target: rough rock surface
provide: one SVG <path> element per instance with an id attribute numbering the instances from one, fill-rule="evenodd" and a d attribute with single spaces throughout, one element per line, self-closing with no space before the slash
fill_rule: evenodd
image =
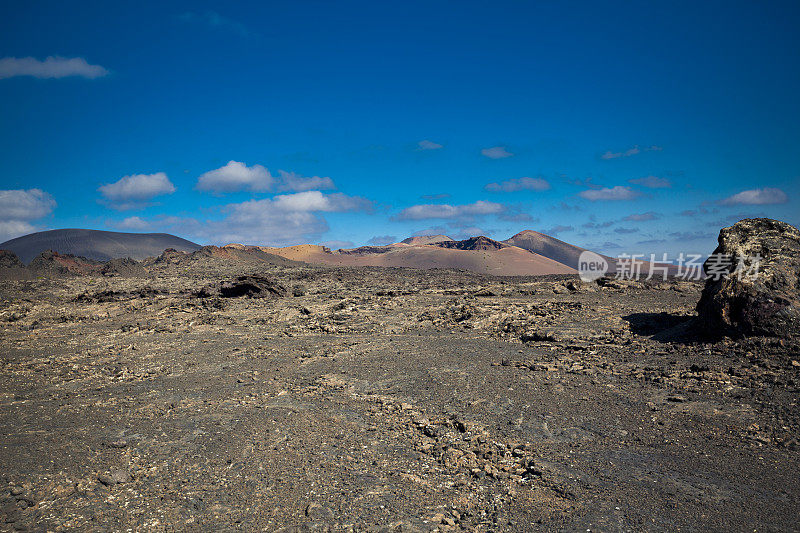
<path id="1" fill-rule="evenodd" d="M 175 262 L 144 262 L 147 276 L 74 275 L 0 281 L 0 531 L 421 531 L 425 532 L 616 531 L 796 531 L 800 483 L 800 338 L 755 337 L 677 341 L 682 326 L 692 321 L 702 284 L 684 281 L 581 283 L 576 276 L 497 277 L 447 270 L 312 267 L 295 263 L 261 260 L 214 249 L 174 256 Z M 198 294 L 201 287 L 219 287 L 246 275 L 270 279 L 290 289 L 291 297 L 256 298 Z"/>
<path id="2" fill-rule="evenodd" d="M 800 230 L 786 223 L 764 218 L 743 220 L 721 230 L 717 247 L 709 260 L 703 266 L 709 277 L 697 307 L 698 315 L 702 323 L 717 332 L 729 335 L 746 335 L 785 336 L 800 334 Z M 728 274 L 717 279 L 712 276 L 714 267 L 714 255 L 731 258 L 725 267 Z M 761 260 L 757 270 L 748 270 L 754 266 L 750 258 L 760 256 Z M 745 264 L 740 275 L 735 271 L 741 260 Z"/>

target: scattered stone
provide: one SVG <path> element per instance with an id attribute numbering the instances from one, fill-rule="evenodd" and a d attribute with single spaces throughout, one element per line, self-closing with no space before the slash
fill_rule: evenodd
<path id="1" fill-rule="evenodd" d="M 328 507 L 323 506 L 316 502 L 312 502 L 306 507 L 305 512 L 306 516 L 312 519 L 319 519 L 328 520 L 334 518 L 334 514 L 333 510 Z"/>

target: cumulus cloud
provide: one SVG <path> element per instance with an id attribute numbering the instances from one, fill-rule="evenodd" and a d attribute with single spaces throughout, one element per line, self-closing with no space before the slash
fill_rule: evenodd
<path id="1" fill-rule="evenodd" d="M 151 226 L 149 222 L 137 216 L 132 216 L 126 218 L 119 222 L 113 224 L 116 228 L 120 229 L 129 230 L 145 230 L 150 228 Z"/>
<path id="2" fill-rule="evenodd" d="M 418 150 L 435 150 L 443 148 L 443 145 L 429 140 L 423 140 L 418 142 Z"/>
<path id="3" fill-rule="evenodd" d="M 315 190 L 330 190 L 336 188 L 331 178 L 318 176 L 306 177 L 294 172 L 279 170 L 277 177 L 272 175 L 268 169 L 261 165 L 256 164 L 249 167 L 244 163 L 231 160 L 225 166 L 206 172 L 199 177 L 196 188 L 199 190 L 220 193 L 241 191 L 264 192 L 273 190 L 299 192 Z"/>
<path id="4" fill-rule="evenodd" d="M 626 186 L 616 186 L 612 188 L 605 187 L 598 189 L 592 189 L 581 191 L 579 194 L 580 197 L 593 201 L 627 200 L 631 200 L 641 196 L 641 193 L 637 192 Z"/>
<path id="5" fill-rule="evenodd" d="M 672 184 L 670 180 L 665 178 L 650 175 L 645 177 L 632 179 L 628 181 L 630 183 L 643 186 L 649 188 L 670 188 Z"/>
<path id="6" fill-rule="evenodd" d="M 510 152 L 504 147 L 500 146 L 493 147 L 487 148 L 481 150 L 481 154 L 491 159 L 500 159 L 510 157 L 514 155 L 514 154 Z"/>
<path id="7" fill-rule="evenodd" d="M 319 191 L 307 191 L 303 192 L 285 195 L 279 195 L 270 200 L 250 201 L 264 205 L 269 202 L 278 209 L 286 211 L 305 212 L 326 212 L 367 211 L 372 208 L 372 202 L 362 197 L 348 196 L 342 193 L 335 193 L 326 195 Z"/>
<path id="8" fill-rule="evenodd" d="M 103 196 L 107 205 L 118 210 L 125 210 L 139 208 L 146 206 L 148 200 L 160 195 L 171 194 L 177 190 L 164 172 L 159 172 L 152 174 L 138 174 L 126 176 L 113 183 L 103 185 L 97 189 Z"/>
<path id="9" fill-rule="evenodd" d="M 0 220 L 0 242 L 2 242 L 37 231 L 37 227 L 26 221 L 12 220 Z"/>
<path id="10" fill-rule="evenodd" d="M 368 240 L 367 244 L 371 245 L 380 246 L 386 245 L 394 243 L 398 241 L 397 237 L 393 235 L 384 235 L 382 236 L 375 236 Z"/>
<path id="11" fill-rule="evenodd" d="M 655 151 L 660 151 L 664 148 L 654 145 L 647 147 L 641 148 L 637 145 L 633 147 L 622 151 L 616 152 L 609 150 L 602 154 L 600 157 L 605 160 L 634 156 L 642 152 Z"/>
<path id="12" fill-rule="evenodd" d="M 655 220 L 661 217 L 660 215 L 654 212 L 650 211 L 648 212 L 628 215 L 621 220 L 626 221 L 631 221 L 638 222 Z"/>
<path id="13" fill-rule="evenodd" d="M 372 209 L 372 202 L 364 198 L 347 196 L 340 193 L 326 195 L 318 191 L 307 191 L 298 193 L 278 196 L 270 199 L 251 200 L 240 203 L 228 204 L 221 209 L 222 219 L 200 221 L 189 218 L 166 218 L 161 221 L 161 226 L 170 226 L 182 234 L 191 235 L 201 242 L 208 242 L 216 244 L 239 243 L 278 246 L 319 241 L 319 237 L 329 230 L 327 221 L 319 214 L 325 212 L 339 212 L 368 211 Z"/>
<path id="14" fill-rule="evenodd" d="M 530 190 L 541 191 L 550 189 L 551 185 L 547 180 L 540 178 L 521 177 L 519 178 L 508 179 L 498 183 L 490 183 L 485 186 L 485 190 L 493 192 L 517 192 L 523 190 Z"/>
<path id="15" fill-rule="evenodd" d="M 199 177 L 197 184 L 197 189 L 205 191 L 211 191 L 219 193 L 246 190 L 253 192 L 263 192 L 271 189 L 275 180 L 266 168 L 257 164 L 250 167 L 243 163 L 231 160 L 225 166 L 206 172 Z"/>
<path id="16" fill-rule="evenodd" d="M 23 190 L 0 190 L 0 218 L 8 220 L 23 220 L 28 221 L 41 218 L 51 213 L 56 204 L 55 200 L 47 193 L 39 189 L 33 189 Z"/>
<path id="17" fill-rule="evenodd" d="M 788 197 L 785 192 L 777 188 L 759 188 L 757 189 L 747 190 L 740 192 L 721 201 L 721 205 L 758 205 L 781 204 L 788 202 Z"/>
<path id="18" fill-rule="evenodd" d="M 89 64 L 83 57 L 67 58 L 56 56 L 50 56 L 42 61 L 32 57 L 17 58 L 13 57 L 7 57 L 0 59 L 0 79 L 22 76 L 30 76 L 38 78 L 60 78 L 72 76 L 77 76 L 92 79 L 107 75 L 108 71 L 101 66 Z"/>
<path id="19" fill-rule="evenodd" d="M 505 206 L 501 204 L 487 201 L 478 201 L 472 204 L 460 205 L 438 204 L 427 204 L 411 206 L 402 210 L 396 217 L 399 220 L 410 220 L 459 218 L 459 217 L 483 215 L 496 214 L 502 213 L 506 210 Z"/>
<path id="20" fill-rule="evenodd" d="M 31 223 L 48 215 L 49 215 L 56 206 L 55 200 L 46 192 L 39 189 L 0 190 L 0 242 L 42 229 L 37 226 Z"/>

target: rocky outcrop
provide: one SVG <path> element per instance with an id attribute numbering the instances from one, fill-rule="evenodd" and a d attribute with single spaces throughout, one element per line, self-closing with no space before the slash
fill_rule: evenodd
<path id="1" fill-rule="evenodd" d="M 700 322 L 712 332 L 733 336 L 750 335 L 781 336 L 800 335 L 800 230 L 786 223 L 764 218 L 744 220 L 721 230 L 718 241 L 719 245 L 704 265 L 705 273 L 709 276 L 697 307 Z"/>
<path id="2" fill-rule="evenodd" d="M 35 276 L 52 277 L 71 276 L 96 274 L 99 272 L 104 263 L 83 257 L 75 256 L 71 254 L 60 254 L 51 250 L 47 250 L 35 258 L 28 266 L 28 270 Z"/>
<path id="3" fill-rule="evenodd" d="M 283 297 L 287 295 L 287 289 L 283 286 L 269 278 L 257 275 L 245 275 L 237 277 L 233 280 L 221 282 L 218 286 L 207 286 L 200 290 L 196 295 L 203 298 L 207 297 L 216 296 L 227 298 L 247 297 L 254 298 L 277 297 Z"/>
<path id="4" fill-rule="evenodd" d="M 140 263 L 133 259 L 129 258 L 111 259 L 101 267 L 100 273 L 104 276 L 111 277 L 115 276 L 128 277 L 144 277 L 147 273 L 145 269 Z"/>
<path id="5" fill-rule="evenodd" d="M 6 269 L 7 268 L 24 268 L 25 265 L 20 261 L 16 254 L 10 251 L 6 250 L 0 250 L 0 268 Z"/>
<path id="6" fill-rule="evenodd" d="M 444 241 L 433 243 L 432 244 L 439 247 L 463 250 L 495 250 L 504 248 L 510 246 L 484 236 L 478 236 L 460 241 Z"/>

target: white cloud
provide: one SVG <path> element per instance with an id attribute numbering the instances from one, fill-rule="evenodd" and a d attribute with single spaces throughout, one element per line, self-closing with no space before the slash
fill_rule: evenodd
<path id="1" fill-rule="evenodd" d="M 279 183 L 278 188 L 282 191 L 293 191 L 298 192 L 314 190 L 331 190 L 336 188 L 333 181 L 330 177 L 318 177 L 320 176 L 306 177 L 302 176 L 296 173 L 279 170 Z"/>
<path id="2" fill-rule="evenodd" d="M 0 190 L 0 218 L 6 220 L 23 220 L 28 221 L 41 218 L 49 214 L 57 204 L 51 195 L 39 189 L 29 189 L 27 190 Z"/>
<path id="3" fill-rule="evenodd" d="M 504 205 L 497 203 L 485 201 L 478 201 L 472 204 L 460 205 L 438 204 L 425 204 L 412 206 L 404 209 L 395 217 L 400 220 L 416 220 L 442 218 L 442 219 L 481 215 L 496 214 L 503 213 L 506 209 Z"/>
<path id="4" fill-rule="evenodd" d="M 325 195 L 318 191 L 308 191 L 289 195 L 279 195 L 272 199 L 253 200 L 226 206 L 222 211 L 227 215 L 223 220 L 206 222 L 200 230 L 201 234 L 211 241 L 224 243 L 229 242 L 282 245 L 317 240 L 318 236 L 328 230 L 328 224 L 317 212 L 340 212 L 369 211 L 373 204 L 365 198 L 347 196 L 340 193 Z"/>
<path id="5" fill-rule="evenodd" d="M 49 215 L 55 207 L 56 203 L 52 196 L 39 189 L 20 190 L 0 190 L 0 242 L 42 229 L 31 222 Z"/>
<path id="6" fill-rule="evenodd" d="M 147 206 L 147 201 L 156 196 L 171 194 L 177 190 L 164 172 L 158 172 L 153 174 L 138 174 L 126 176 L 113 183 L 103 185 L 97 189 L 103 196 L 107 205 L 118 210 L 125 210 L 141 208 Z"/>
<path id="7" fill-rule="evenodd" d="M 495 147 L 487 148 L 481 150 L 481 154 L 491 159 L 500 159 L 510 157 L 514 155 L 514 154 L 510 152 L 504 147 L 500 146 Z"/>
<path id="8" fill-rule="evenodd" d="M 17 220 L 10 220 L 6 221 L 0 220 L 0 242 L 4 242 L 8 240 L 35 232 L 38 228 L 29 223 L 29 222 Z"/>
<path id="9" fill-rule="evenodd" d="M 757 189 L 747 190 L 738 193 L 719 202 L 723 205 L 757 205 L 780 204 L 788 202 L 788 197 L 785 192 L 777 188 L 761 188 Z"/>
<path id="10" fill-rule="evenodd" d="M 264 202 L 270 202 L 274 207 L 285 211 L 308 212 L 343 212 L 348 211 L 371 210 L 372 202 L 364 198 L 348 196 L 342 193 L 337 193 L 325 195 L 319 191 L 307 191 L 286 195 L 279 195 L 270 200 L 251 200 L 264 206 Z"/>
<path id="11" fill-rule="evenodd" d="M 672 184 L 670 180 L 668 179 L 651 175 L 645 177 L 632 179 L 628 181 L 630 183 L 650 188 L 670 188 Z"/>
<path id="12" fill-rule="evenodd" d="M 222 218 L 209 220 L 198 220 L 193 218 L 163 217 L 148 223 L 149 227 L 165 228 L 174 233 L 190 236 L 196 241 L 221 245 L 233 243 L 279 246 L 319 241 L 321 235 L 328 231 L 328 223 L 317 213 L 324 212 L 369 211 L 373 203 L 364 198 L 350 197 L 340 193 L 324 195 L 318 191 L 308 191 L 294 194 L 277 196 L 272 199 L 250 200 L 245 202 L 225 205 L 221 210 Z"/>
<path id="13" fill-rule="evenodd" d="M 515 192 L 523 190 L 532 190 L 541 191 L 550 189 L 552 187 L 546 179 L 538 178 L 523 177 L 521 178 L 508 179 L 499 183 L 490 183 L 485 186 L 485 190 L 493 192 Z"/>
<path id="14" fill-rule="evenodd" d="M 137 216 L 132 216 L 126 218 L 120 222 L 113 225 L 118 229 L 135 230 L 143 230 L 150 229 L 151 226 L 150 223 Z"/>
<path id="15" fill-rule="evenodd" d="M 243 163 L 231 160 L 225 166 L 206 172 L 198 178 L 197 189 L 206 191 L 221 192 L 230 192 L 244 190 L 248 190 L 252 192 L 261 192 L 270 190 L 274 182 L 274 178 L 266 168 L 258 164 L 248 167 Z"/>
<path id="16" fill-rule="evenodd" d="M 638 197 L 642 194 L 626 186 L 616 186 L 612 188 L 605 187 L 598 189 L 592 189 L 579 192 L 580 197 L 593 201 L 622 200 L 631 200 Z"/>
<path id="17" fill-rule="evenodd" d="M 418 142 L 418 150 L 435 150 L 443 148 L 443 145 L 429 140 L 423 140 Z"/>
<path id="18" fill-rule="evenodd" d="M 318 176 L 306 177 L 294 172 L 278 170 L 278 177 L 273 176 L 268 169 L 261 165 L 256 164 L 250 167 L 243 163 L 231 160 L 225 166 L 206 172 L 199 177 L 197 184 L 198 190 L 220 193 L 237 191 L 264 192 L 272 190 L 300 192 L 315 190 L 330 190 L 336 188 L 332 178 Z"/>
<path id="19" fill-rule="evenodd" d="M 101 66 L 89 64 L 85 59 L 79 57 L 73 58 L 65 58 L 57 56 L 49 56 L 43 61 L 30 57 L 19 58 L 7 57 L 0 59 L 0 79 L 22 76 L 30 76 L 38 78 L 61 78 L 71 76 L 77 76 L 92 79 L 107 75 L 108 71 Z"/>

